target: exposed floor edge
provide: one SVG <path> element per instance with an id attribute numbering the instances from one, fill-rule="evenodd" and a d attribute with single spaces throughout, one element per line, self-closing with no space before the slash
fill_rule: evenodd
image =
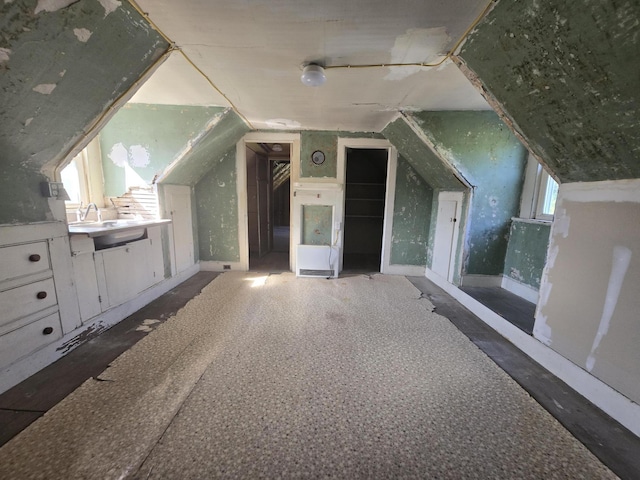
<path id="1" fill-rule="evenodd" d="M 181 283 L 98 335 L 90 339 L 65 355 L 7 391 L 0 395 L 0 446 L 7 442 L 54 406 L 89 378 L 97 378 L 109 365 L 113 360 L 173 315 L 215 278 L 219 274 L 210 272 L 193 273 L 190 268 L 187 278 L 181 278 Z"/>
<path id="2" fill-rule="evenodd" d="M 532 356 L 492 325 L 464 305 L 460 299 L 453 295 L 448 290 L 460 292 L 459 297 L 468 296 L 452 284 L 448 284 L 450 288 L 446 289 L 424 277 L 407 277 L 436 307 L 436 312 L 446 317 L 477 346 L 529 393 L 533 398 L 551 414 L 609 468 L 621 478 L 640 479 L 640 458 L 637 454 L 640 450 L 640 438 L 627 428 L 584 397 L 561 378 Z M 501 318 L 501 322 L 518 331 L 518 335 L 527 336 L 530 341 L 540 343 Z M 484 309 L 489 310 L 470 297 L 473 302 L 464 299 L 466 303 L 478 303 Z M 546 346 L 539 344 L 543 348 L 550 351 Z"/>

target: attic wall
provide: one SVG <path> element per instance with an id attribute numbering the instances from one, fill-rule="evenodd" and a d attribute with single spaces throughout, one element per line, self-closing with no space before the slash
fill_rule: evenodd
<path id="1" fill-rule="evenodd" d="M 438 190 L 457 191 L 461 191 L 465 190 L 465 186 L 455 177 L 452 170 L 426 145 L 425 140 L 416 134 L 403 118 L 399 118 L 394 121 L 389 123 L 382 131 L 383 135 L 395 146 L 398 151 L 423 179 L 434 189 Z"/>
<path id="2" fill-rule="evenodd" d="M 425 180 L 421 178 L 418 174 L 404 157 L 398 156 L 392 232 L 390 265 L 404 265 L 427 266 L 427 248 L 431 224 L 433 190 Z"/>
<path id="3" fill-rule="evenodd" d="M 213 157 L 214 161 L 213 165 L 209 171 L 195 186 L 196 211 L 198 230 L 199 257 L 200 261 L 221 261 L 236 262 L 240 261 L 239 246 L 238 216 L 237 176 L 236 167 L 236 150 L 235 145 L 220 156 Z"/>
<path id="4" fill-rule="evenodd" d="M 561 185 L 556 208 L 556 217 L 552 227 L 548 261 L 540 290 L 540 296 L 533 335 L 553 349 L 586 370 L 635 402 L 640 404 L 640 350 L 638 346 L 640 334 L 638 286 L 640 282 L 640 214 L 640 180 L 570 184 Z"/>
<path id="5" fill-rule="evenodd" d="M 17 0 L 0 4 L 0 103 L 0 224 L 36 222 L 53 219 L 48 203 L 39 193 L 39 185 L 81 137 L 84 129 L 92 123 L 150 67 L 169 46 L 127 2 L 100 2 L 93 0 L 78 2 L 45 2 L 33 0 Z"/>
<path id="6" fill-rule="evenodd" d="M 640 177 L 640 119 L 639 84 L 640 58 L 637 54 L 640 40 L 640 1 L 623 1 L 501 0 L 468 38 L 458 55 L 515 124 L 515 129 L 525 137 L 531 150 L 538 155 L 563 183 Z"/>
<path id="7" fill-rule="evenodd" d="M 503 274 L 515 281 L 538 290 L 540 286 L 540 282 L 546 261 L 551 224 L 515 219 L 511 224 Z"/>
<path id="8" fill-rule="evenodd" d="M 172 162 L 205 128 L 212 118 L 224 111 L 224 107 L 209 107 L 133 104 L 129 103 L 120 109 L 100 132 L 100 143 L 105 186 L 105 195 L 113 197 L 126 193 L 126 176 L 133 172 L 148 185 L 152 184 L 155 177 L 161 174 Z"/>
<path id="9" fill-rule="evenodd" d="M 465 274 L 501 275 L 503 271 L 511 220 L 518 213 L 526 163 L 527 151 L 493 111 L 459 111 L 455 112 L 421 112 L 412 114 L 412 118 L 440 154 L 474 186 L 467 227 Z"/>
<path id="10" fill-rule="evenodd" d="M 235 149 L 236 144 L 250 129 L 239 116 L 232 110 L 227 110 L 222 113 L 217 114 L 209 124 L 207 129 L 198 136 L 193 144 L 184 154 L 167 175 L 160 180 L 162 183 L 186 185 L 195 185 L 216 166 L 217 162 L 231 149 Z"/>

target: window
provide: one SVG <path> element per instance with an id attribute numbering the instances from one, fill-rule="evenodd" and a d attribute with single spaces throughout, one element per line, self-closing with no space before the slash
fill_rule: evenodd
<path id="1" fill-rule="evenodd" d="M 554 214 L 559 185 L 542 167 L 532 155 L 529 156 L 524 185 L 522 194 L 520 214 L 520 218 L 529 218 L 547 221 L 552 221 Z"/>
<path id="2" fill-rule="evenodd" d="M 69 197 L 65 204 L 68 213 L 73 213 L 82 205 L 86 206 L 91 202 L 96 203 L 98 207 L 104 207 L 104 195 L 103 178 L 98 138 L 97 137 L 72 159 L 70 163 L 60 170 L 60 179 Z"/>

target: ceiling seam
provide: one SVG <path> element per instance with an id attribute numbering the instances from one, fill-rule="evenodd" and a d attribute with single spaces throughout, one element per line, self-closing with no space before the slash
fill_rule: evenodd
<path id="1" fill-rule="evenodd" d="M 453 56 L 455 52 L 469 34 L 484 17 L 498 0 L 489 0 L 489 2 L 477 17 L 465 31 L 454 45 L 441 60 L 435 63 L 416 62 L 412 63 L 386 63 L 382 64 L 340 65 L 331 65 L 322 67 L 326 70 L 333 69 L 370 68 L 404 67 L 410 66 L 417 67 L 437 67 L 443 64 L 447 60 Z"/>
<path id="2" fill-rule="evenodd" d="M 239 110 L 229 97 L 218 88 L 215 84 L 191 59 L 171 38 L 166 35 L 158 25 L 150 18 L 148 13 L 143 11 L 142 9 L 135 0 L 127 0 L 131 5 L 171 46 L 171 49 L 180 52 L 185 59 L 210 85 L 218 93 L 227 101 L 236 114 L 238 114 L 241 118 L 251 129 L 255 130 L 255 127 L 251 123 Z"/>

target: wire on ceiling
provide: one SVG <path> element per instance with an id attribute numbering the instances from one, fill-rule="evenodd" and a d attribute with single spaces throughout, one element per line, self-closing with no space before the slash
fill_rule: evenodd
<path id="1" fill-rule="evenodd" d="M 210 86 L 224 98 L 228 102 L 231 107 L 243 120 L 251 129 L 256 129 L 251 123 L 238 109 L 235 105 L 214 83 L 191 59 L 176 43 L 169 38 L 149 16 L 147 12 L 144 12 L 135 0 L 128 0 L 131 5 L 170 45 L 169 50 L 172 51 L 176 51 L 180 52 L 186 61 L 208 82 Z"/>
<path id="2" fill-rule="evenodd" d="M 391 63 L 381 64 L 341 65 L 331 65 L 323 67 L 325 70 L 334 69 L 368 68 L 395 67 L 405 67 L 409 66 L 422 67 L 437 67 L 443 64 L 447 60 L 452 57 L 454 53 L 467 36 L 487 13 L 496 1 L 497 0 L 490 0 L 482 11 L 473 22 L 465 31 L 451 49 L 447 53 L 444 57 L 437 62 L 433 63 L 418 62 L 412 63 Z"/>

